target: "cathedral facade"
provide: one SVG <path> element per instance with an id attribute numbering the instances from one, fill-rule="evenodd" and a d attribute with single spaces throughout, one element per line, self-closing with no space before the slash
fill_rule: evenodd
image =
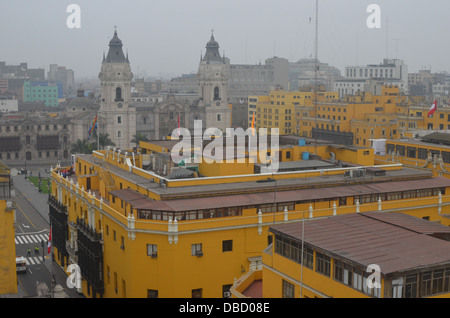
<path id="1" fill-rule="evenodd" d="M 158 140 L 167 139 L 178 126 L 189 129 L 193 135 L 194 121 L 201 121 L 202 129 L 219 128 L 224 135 L 227 127 L 231 127 L 231 109 L 228 103 L 228 94 L 229 60 L 219 54 L 219 45 L 212 34 L 206 45 L 206 53 L 201 57 L 197 74 L 199 89 L 198 97 L 193 100 L 175 98 L 175 94 L 169 94 L 161 101 L 153 101 L 135 102 L 131 100 L 131 91 L 133 76 L 128 55 L 124 56 L 122 43 L 116 31 L 110 41 L 108 54 L 103 56 L 99 77 L 101 84 L 101 95 L 98 103 L 92 101 L 80 90 L 77 97 L 67 101 L 60 112 L 23 113 L 11 114 L 0 119 L 0 158 L 9 163 L 18 163 L 26 165 L 26 161 L 31 161 L 51 164 L 60 162 L 65 163 L 70 162 L 71 146 L 79 140 L 89 139 L 89 131 L 97 115 L 97 132 L 107 134 L 116 147 L 123 149 L 131 149 L 139 145 L 131 141 L 140 133 L 149 140 Z"/>
<path id="2" fill-rule="evenodd" d="M 227 94 L 228 90 L 228 80 L 229 60 L 219 54 L 219 45 L 212 34 L 210 39 L 206 45 L 206 52 L 201 58 L 197 75 L 199 87 L 199 96 L 193 101 L 178 99 L 173 94 L 169 94 L 162 102 L 134 102 L 133 105 L 136 110 L 136 132 L 143 135 L 150 140 L 159 140 L 164 139 L 171 135 L 173 131 L 177 129 L 179 118 L 180 127 L 188 129 L 192 132 L 194 127 L 194 121 L 201 121 L 203 130 L 207 128 L 219 128 L 224 134 L 227 127 L 231 127 L 231 108 L 229 107 Z"/>

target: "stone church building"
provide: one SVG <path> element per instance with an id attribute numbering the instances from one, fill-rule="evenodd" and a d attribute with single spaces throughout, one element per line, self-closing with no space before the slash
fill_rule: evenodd
<path id="1" fill-rule="evenodd" d="M 103 56 L 99 77 L 101 84 L 101 95 L 98 103 L 94 102 L 79 91 L 77 97 L 70 100 L 63 105 L 63 111 L 57 113 L 43 112 L 9 114 L 0 118 L 0 159 L 10 163 L 31 161 L 35 162 L 52 163 L 60 162 L 66 164 L 70 161 L 70 147 L 80 139 L 87 139 L 89 130 L 96 115 L 98 132 L 107 133 L 116 146 L 122 149 L 131 149 L 137 145 L 131 141 L 136 134 L 141 134 L 150 140 L 165 140 L 178 126 L 178 118 L 180 118 L 180 127 L 189 129 L 192 135 L 195 120 L 201 120 L 203 130 L 214 127 L 220 129 L 225 134 L 226 128 L 231 127 L 231 108 L 228 103 L 227 88 L 229 60 L 219 54 L 219 45 L 212 34 L 206 45 L 206 52 L 201 58 L 198 71 L 199 96 L 194 101 L 180 100 L 170 93 L 163 101 L 147 102 L 131 101 L 131 90 L 133 75 L 128 57 L 123 53 L 122 44 L 116 31 L 110 41 L 108 54 Z"/>
<path id="2" fill-rule="evenodd" d="M 107 132 L 114 143 L 120 148 L 131 148 L 135 146 L 131 141 L 136 133 L 141 134 L 150 140 L 159 140 L 164 139 L 178 128 L 178 118 L 180 118 L 180 127 L 194 130 L 194 120 L 201 120 L 203 129 L 211 127 L 220 128 L 224 134 L 226 128 L 231 127 L 231 109 L 228 104 L 227 91 L 229 60 L 219 54 L 219 45 L 212 34 L 206 45 L 206 52 L 201 59 L 198 72 L 199 90 L 199 97 L 193 102 L 176 99 L 173 94 L 169 94 L 166 99 L 161 102 L 131 102 L 131 83 L 133 78 L 128 57 L 123 55 L 122 42 L 115 31 L 113 39 L 109 42 L 109 52 L 103 60 L 99 76 L 102 88 L 99 114 L 100 126 L 100 132 Z"/>

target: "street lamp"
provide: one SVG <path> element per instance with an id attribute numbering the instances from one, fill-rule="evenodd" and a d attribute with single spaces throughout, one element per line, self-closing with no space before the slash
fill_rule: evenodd
<path id="1" fill-rule="evenodd" d="M 45 261 L 44 254 L 44 241 L 41 241 L 42 251 L 42 256 L 43 260 L 42 258 L 43 262 Z"/>
<path id="2" fill-rule="evenodd" d="M 40 170 L 39 168 L 38 175 L 38 191 L 41 192 L 41 177 Z"/>

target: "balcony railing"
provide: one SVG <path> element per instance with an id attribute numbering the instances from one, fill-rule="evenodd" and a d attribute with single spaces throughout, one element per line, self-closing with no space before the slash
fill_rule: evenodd
<path id="1" fill-rule="evenodd" d="M 54 207 L 58 212 L 67 214 L 67 207 L 58 201 L 55 197 L 50 194 L 49 193 L 48 202 L 48 203 Z"/>
<path id="2" fill-rule="evenodd" d="M 86 223 L 84 219 L 77 218 L 77 228 L 92 241 L 100 241 L 102 240 L 102 236 L 101 233 L 98 233 Z"/>

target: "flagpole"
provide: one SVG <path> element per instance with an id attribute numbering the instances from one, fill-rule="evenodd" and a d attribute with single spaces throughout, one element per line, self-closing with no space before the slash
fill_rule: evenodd
<path id="1" fill-rule="evenodd" d="M 53 270 L 53 248 L 51 248 L 52 246 L 52 226 L 50 223 L 49 237 L 47 246 L 48 250 L 49 257 L 51 270 L 50 290 L 50 297 L 53 298 L 54 296 L 54 286 L 56 283 L 56 282 Z"/>
<path id="2" fill-rule="evenodd" d="M 98 145 L 97 149 L 98 148 L 97 150 L 100 150 L 99 135 L 99 113 L 97 113 L 97 124 L 96 122 L 97 126 L 97 147 Z"/>

